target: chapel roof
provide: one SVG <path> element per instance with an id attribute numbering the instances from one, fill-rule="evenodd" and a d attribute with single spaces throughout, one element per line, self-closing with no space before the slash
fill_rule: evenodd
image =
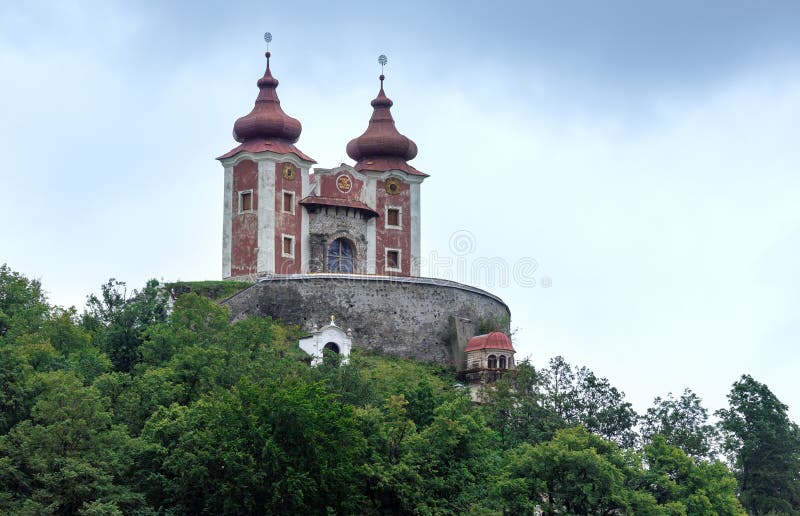
<path id="1" fill-rule="evenodd" d="M 483 349 L 492 350 L 506 350 L 515 352 L 510 339 L 505 333 L 498 331 L 473 337 L 468 341 L 465 352 L 475 351 Z"/>

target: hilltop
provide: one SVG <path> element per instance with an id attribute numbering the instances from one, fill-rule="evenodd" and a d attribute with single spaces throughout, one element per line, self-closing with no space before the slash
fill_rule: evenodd
<path id="1" fill-rule="evenodd" d="M 758 513 L 768 506 L 787 513 L 798 510 L 791 489 L 778 497 L 766 491 L 742 490 L 726 464 L 717 461 L 718 449 L 729 452 L 736 474 L 747 456 L 719 440 L 692 391 L 680 398 L 698 403 L 684 411 L 669 397 L 640 419 L 617 389 L 585 368 L 574 368 L 558 357 L 543 371 L 524 363 L 497 383 L 481 405 L 473 404 L 451 368 L 355 350 L 348 365 L 331 355 L 317 368 L 297 346 L 300 328 L 256 316 L 234 323 L 218 301 L 244 286 L 231 283 L 171 283 L 174 299 L 155 280 L 126 297 L 123 283 L 111 280 L 89 298 L 84 312 L 48 305 L 40 285 L 2 266 L 0 278 L 0 512 L 20 514 L 293 514 L 528 514 L 540 509 L 545 514 L 745 514 L 736 492 Z M 729 438 L 738 435 L 732 425 L 746 408 L 734 399 L 720 431 Z M 781 405 L 768 406 L 786 443 L 796 437 L 796 425 L 780 421 Z M 770 401 L 767 387 L 747 377 L 735 383 L 733 393 L 759 389 L 763 401 Z M 773 465 L 794 467 L 798 448 L 773 455 Z M 796 478 L 791 475 L 770 480 L 796 490 Z"/>

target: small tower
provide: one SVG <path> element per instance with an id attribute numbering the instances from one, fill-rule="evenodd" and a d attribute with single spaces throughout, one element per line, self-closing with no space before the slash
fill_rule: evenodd
<path id="1" fill-rule="evenodd" d="M 270 68 L 271 52 L 265 54 L 267 60 L 266 71 L 257 84 L 259 92 L 252 111 L 235 122 L 232 137 L 241 144 L 218 158 L 224 168 L 224 201 L 222 279 L 238 278 L 249 279 L 265 275 L 302 273 L 307 260 L 302 255 L 308 250 L 302 241 L 303 229 L 308 223 L 304 210 L 300 209 L 298 202 L 309 193 L 309 168 L 316 162 L 296 147 L 302 128 L 300 122 L 282 111 L 276 90 L 279 83 L 272 75 Z M 273 37 L 267 32 L 264 37 L 268 44 Z"/>
<path id="2" fill-rule="evenodd" d="M 473 337 L 468 342 L 465 350 L 466 356 L 466 368 L 462 371 L 461 376 L 469 384 L 474 399 L 478 400 L 478 390 L 484 384 L 491 383 L 499 379 L 505 370 L 515 369 L 514 357 L 515 351 L 509 337 L 504 332 L 496 331 L 490 333 Z"/>

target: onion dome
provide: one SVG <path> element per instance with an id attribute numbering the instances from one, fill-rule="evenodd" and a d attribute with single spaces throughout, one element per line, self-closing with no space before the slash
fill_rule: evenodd
<path id="1" fill-rule="evenodd" d="M 355 167 L 357 171 L 367 170 L 384 171 L 394 169 L 402 170 L 415 175 L 426 175 L 406 163 L 417 155 L 417 146 L 412 140 L 400 133 L 396 128 L 390 109 L 393 103 L 385 94 L 383 87 L 384 75 L 380 75 L 381 86 L 377 97 L 370 102 L 374 110 L 366 131 L 360 136 L 350 141 L 346 148 L 347 154 L 357 162 Z"/>
<path id="2" fill-rule="evenodd" d="M 488 334 L 476 336 L 470 339 L 466 347 L 465 352 L 475 351 L 483 349 L 492 350 L 507 350 L 513 352 L 515 352 L 510 339 L 504 332 L 496 331 Z"/>
<path id="3" fill-rule="evenodd" d="M 292 144 L 298 141 L 302 129 L 299 121 L 285 114 L 281 108 L 276 89 L 280 82 L 272 76 L 269 64 L 271 53 L 267 51 L 267 67 L 263 77 L 256 82 L 260 91 L 256 100 L 253 110 L 247 115 L 238 119 L 234 126 L 234 139 L 241 143 L 251 139 L 274 139 L 285 140 Z"/>
<path id="4" fill-rule="evenodd" d="M 296 119 L 287 115 L 282 109 L 276 91 L 279 81 L 272 76 L 270 68 L 271 52 L 266 52 L 267 64 L 266 70 L 262 78 L 257 81 L 257 85 L 260 91 L 256 99 L 254 107 L 250 113 L 236 120 L 233 131 L 233 138 L 242 144 L 217 159 L 222 159 L 232 156 L 241 151 L 255 152 L 270 151 L 281 154 L 286 153 L 292 153 L 303 159 L 313 162 L 314 160 L 307 156 L 293 145 L 299 139 L 302 129 L 301 123 Z"/>

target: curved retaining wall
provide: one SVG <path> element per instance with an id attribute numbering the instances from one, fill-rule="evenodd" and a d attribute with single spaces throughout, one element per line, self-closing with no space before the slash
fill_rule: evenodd
<path id="1" fill-rule="evenodd" d="M 328 322 L 332 314 L 336 316 L 336 322 L 340 327 L 353 329 L 353 346 L 380 351 L 402 357 L 434 362 L 449 366 L 459 366 L 464 339 L 455 335 L 461 331 L 450 319 L 469 320 L 476 324 L 484 320 L 493 320 L 506 325 L 503 330 L 507 331 L 511 312 L 501 299 L 480 289 L 450 281 L 430 278 L 325 274 L 309 274 L 268 277 L 223 302 L 231 311 L 232 319 L 238 320 L 249 315 L 269 316 L 309 329 L 315 324 L 322 326 Z"/>

